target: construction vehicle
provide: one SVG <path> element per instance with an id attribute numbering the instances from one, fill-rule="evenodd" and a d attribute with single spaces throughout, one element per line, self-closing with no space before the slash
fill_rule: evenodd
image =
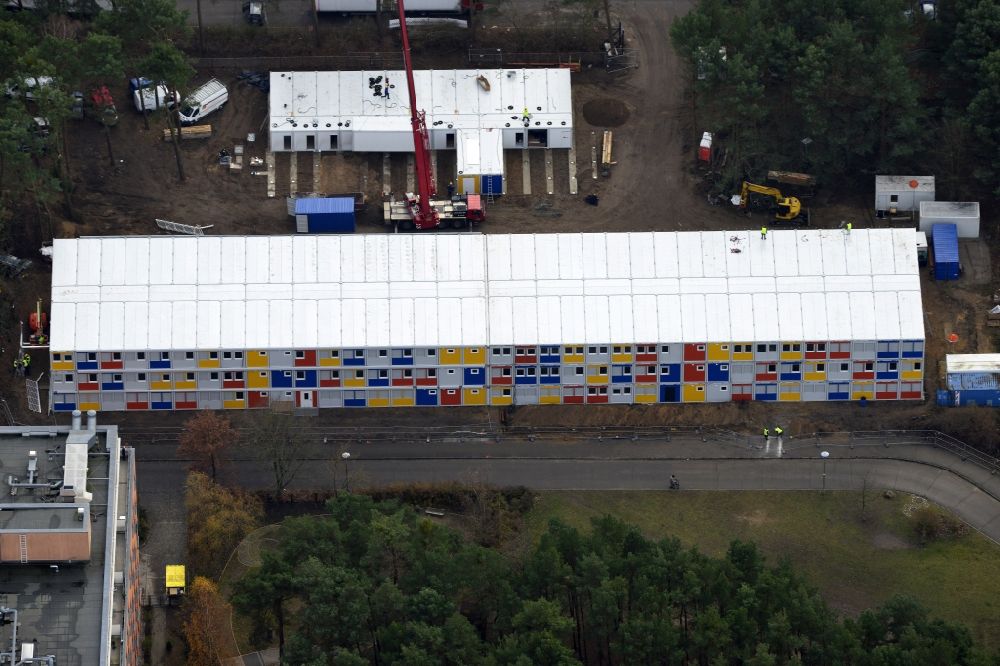
<path id="1" fill-rule="evenodd" d="M 408 89 L 412 131 L 415 151 L 415 172 L 418 193 L 407 193 L 403 200 L 391 199 L 383 204 L 384 221 L 395 225 L 402 230 L 427 230 L 441 227 L 462 228 L 485 219 L 485 212 L 480 195 L 455 195 L 443 200 L 435 199 L 437 192 L 432 176 L 428 133 L 424 111 L 418 110 L 410 48 L 406 23 L 404 1 L 398 0 L 397 4 Z"/>
<path id="2" fill-rule="evenodd" d="M 772 211 L 776 222 L 806 222 L 808 216 L 804 215 L 799 199 L 785 196 L 776 188 L 759 185 L 744 181 L 742 187 L 738 205 L 740 209 L 745 210 L 748 214 L 752 211 Z"/>

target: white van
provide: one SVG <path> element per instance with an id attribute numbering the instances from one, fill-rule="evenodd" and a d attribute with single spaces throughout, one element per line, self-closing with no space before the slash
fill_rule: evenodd
<path id="1" fill-rule="evenodd" d="M 165 85 L 160 84 L 155 87 L 155 95 L 152 85 L 145 87 L 140 90 L 133 90 L 133 103 L 136 110 L 141 113 L 144 109 L 147 113 L 162 108 L 173 108 L 179 95 L 176 93 L 171 94 Z M 142 96 L 140 100 L 140 92 Z"/>
<path id="2" fill-rule="evenodd" d="M 182 125 L 189 125 L 199 122 L 206 116 L 224 106 L 228 100 L 228 90 L 218 79 L 211 79 L 186 97 L 179 112 L 180 121 Z"/>

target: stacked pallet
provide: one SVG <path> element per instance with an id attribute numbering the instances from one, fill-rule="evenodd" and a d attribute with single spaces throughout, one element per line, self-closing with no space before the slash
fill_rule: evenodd
<path id="1" fill-rule="evenodd" d="M 180 128 L 180 136 L 181 140 L 203 139 L 211 137 L 212 133 L 212 126 L 209 124 L 184 127 Z M 168 142 L 172 141 L 172 131 L 169 129 L 163 129 L 163 139 Z"/>

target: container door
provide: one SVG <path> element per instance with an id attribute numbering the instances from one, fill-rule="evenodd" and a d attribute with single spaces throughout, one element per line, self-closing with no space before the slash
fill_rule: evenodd
<path id="1" fill-rule="evenodd" d="M 474 194 L 478 193 L 477 186 L 477 178 L 474 176 L 462 176 L 460 179 L 460 186 L 459 193 L 464 194 Z"/>
<path id="2" fill-rule="evenodd" d="M 296 231 L 299 233 L 308 233 L 309 230 L 308 225 L 308 215 L 295 215 L 296 223 Z"/>

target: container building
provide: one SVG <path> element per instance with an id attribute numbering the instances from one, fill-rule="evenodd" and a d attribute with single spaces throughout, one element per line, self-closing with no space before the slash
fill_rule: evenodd
<path id="1" fill-rule="evenodd" d="M 1000 406 L 1000 354 L 948 354 L 946 358 L 946 378 L 947 388 L 942 399 L 938 401 L 951 406 Z"/>
<path id="2" fill-rule="evenodd" d="M 209 237 L 122 237 L 59 239 L 54 242 L 51 330 L 51 409 L 147 410 L 257 408 L 283 403 L 301 407 L 349 407 L 851 400 L 922 399 L 924 339 L 915 229 L 774 230 L 764 239 L 752 232 L 372 235 Z"/>
<path id="3" fill-rule="evenodd" d="M 934 277 L 938 280 L 957 280 L 961 273 L 957 228 L 955 224 L 935 224 L 931 230 L 933 247 Z"/>
<path id="4" fill-rule="evenodd" d="M 955 224 L 958 238 L 978 238 L 980 234 L 980 207 L 979 202 L 956 202 L 922 201 L 919 206 L 919 230 L 926 232 L 930 232 L 934 225 L 947 223 Z"/>
<path id="5" fill-rule="evenodd" d="M 456 150 L 456 191 L 461 194 L 502 194 L 504 190 L 504 149 L 571 148 L 573 137 L 573 117 L 569 69 L 478 69 L 474 70 L 419 70 L 414 72 L 418 103 L 425 112 L 431 150 Z M 405 72 L 384 70 L 317 72 L 271 72 L 269 97 L 270 147 L 273 152 L 299 151 L 410 152 L 414 150 Z"/>
<path id="6" fill-rule="evenodd" d="M 294 214 L 296 221 L 296 231 L 300 233 L 349 233 L 355 231 L 355 200 L 351 197 L 306 197 L 294 199 Z"/>
<path id="7" fill-rule="evenodd" d="M 876 175 L 875 180 L 875 210 L 878 217 L 903 213 L 915 213 L 919 211 L 920 201 L 935 201 L 935 176 L 904 176 Z"/>

